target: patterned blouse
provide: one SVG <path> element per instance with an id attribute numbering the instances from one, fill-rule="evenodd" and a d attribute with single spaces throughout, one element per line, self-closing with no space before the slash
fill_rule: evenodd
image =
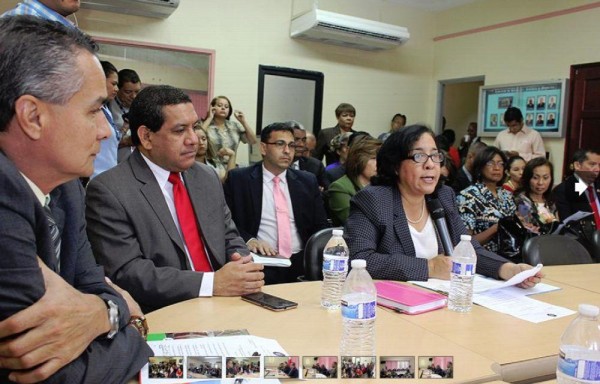
<path id="1" fill-rule="evenodd" d="M 516 207 L 511 193 L 500 187 L 496 188 L 497 198 L 492 194 L 484 184 L 478 182 L 460 192 L 456 198 L 459 213 L 466 227 L 475 234 L 483 232 L 498 222 L 500 218 L 514 215 L 516 211 Z M 498 245 L 497 240 L 495 237 L 483 246 L 488 250 L 494 252 L 498 251 Z"/>
<path id="2" fill-rule="evenodd" d="M 247 140 L 245 134 L 245 128 L 240 123 L 229 120 L 225 120 L 225 129 L 220 129 L 215 125 L 213 120 L 209 126 L 207 131 L 209 139 L 213 145 L 216 153 L 223 148 L 228 148 L 236 152 L 240 141 L 247 144 Z M 217 156 L 216 160 L 220 162 L 226 166 L 229 160 L 229 156 Z"/>

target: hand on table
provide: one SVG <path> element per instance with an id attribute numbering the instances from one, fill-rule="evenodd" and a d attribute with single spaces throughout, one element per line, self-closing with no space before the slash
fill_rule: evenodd
<path id="1" fill-rule="evenodd" d="M 428 261 L 428 266 L 429 278 L 434 278 L 446 280 L 450 280 L 450 273 L 452 265 L 451 258 L 447 256 L 443 255 L 439 255 L 429 260 Z"/>
<path id="2" fill-rule="evenodd" d="M 499 274 L 500 278 L 504 280 L 508 280 L 519 273 L 526 270 L 533 268 L 532 266 L 524 263 L 517 264 L 508 262 L 502 265 L 500 269 Z M 528 278 L 516 286 L 526 289 L 534 287 L 538 283 L 540 282 L 544 275 L 540 270 L 533 276 Z"/>
<path id="3" fill-rule="evenodd" d="M 231 257 L 231 261 L 227 263 L 214 273 L 213 295 L 218 296 L 239 296 L 252 293 L 259 292 L 264 284 L 264 280 L 263 265 L 254 263 L 251 256 L 242 256 L 238 253 L 234 253 Z"/>

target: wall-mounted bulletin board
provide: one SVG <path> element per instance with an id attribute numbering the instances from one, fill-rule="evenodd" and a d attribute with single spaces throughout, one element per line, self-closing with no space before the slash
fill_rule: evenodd
<path id="1" fill-rule="evenodd" d="M 495 137 L 498 133 L 506 128 L 503 117 L 505 110 L 511 106 L 518 107 L 523 114 L 524 123 L 529 127 L 538 131 L 542 137 L 563 137 L 564 126 L 566 122 L 565 110 L 567 91 L 567 79 L 550 81 L 486 86 L 480 87 L 478 135 L 484 137 Z"/>

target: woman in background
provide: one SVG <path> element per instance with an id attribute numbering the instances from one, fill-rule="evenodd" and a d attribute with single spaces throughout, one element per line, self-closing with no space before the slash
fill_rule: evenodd
<path id="1" fill-rule="evenodd" d="M 329 212 L 334 226 L 341 226 L 345 224 L 349 213 L 350 205 L 350 199 L 360 190 L 370 184 L 371 177 L 376 175 L 377 167 L 376 158 L 377 152 L 381 145 L 381 141 L 370 137 L 365 137 L 353 144 L 348 153 L 345 165 L 346 170 L 345 175 L 330 185 L 327 192 Z"/>
<path id="2" fill-rule="evenodd" d="M 383 142 L 384 141 L 393 133 L 399 130 L 405 126 L 406 124 L 406 116 L 400 113 L 396 113 L 393 117 L 391 121 L 391 126 L 389 131 L 381 134 L 378 137 L 379 140 Z"/>
<path id="3" fill-rule="evenodd" d="M 198 147 L 196 155 L 196 161 L 210 166 L 214 168 L 222 183 L 223 182 L 229 170 L 235 168 L 236 164 L 236 156 L 232 149 L 227 149 L 229 156 L 229 160 L 226 166 L 225 166 L 218 160 L 213 146 L 204 128 L 199 123 L 195 127 L 195 131 L 198 138 Z"/>
<path id="4" fill-rule="evenodd" d="M 507 180 L 502 187 L 509 192 L 514 193 L 521 185 L 521 180 L 526 163 L 524 159 L 520 156 L 511 156 L 508 160 L 507 164 L 506 169 Z"/>
<path id="5" fill-rule="evenodd" d="M 553 166 L 551 162 L 542 157 L 537 157 L 528 162 L 523 172 L 521 187 L 516 191 L 514 199 L 517 207 L 517 215 L 523 224 L 530 230 L 536 233 L 545 234 L 550 232 L 554 223 L 559 220 L 557 210 L 555 205 L 551 198 L 551 193 L 553 185 Z"/>
<path id="6" fill-rule="evenodd" d="M 325 169 L 325 177 L 329 185 L 341 177 L 345 174 L 345 164 L 349 149 L 348 143 L 352 132 L 342 132 L 334 137 L 330 142 L 330 151 L 335 153 L 339 156 L 339 160 L 333 163 L 328 165 Z"/>
<path id="7" fill-rule="evenodd" d="M 466 230 L 456 209 L 453 190 L 446 186 L 436 188 L 440 174 L 440 164 L 444 159 L 435 142 L 433 133 L 428 127 L 413 125 L 391 135 L 382 145 L 377 156 L 377 175 L 372 180 L 372 184 L 360 191 L 352 198 L 350 212 L 346 225 L 345 238 L 349 246 L 351 259 L 366 259 L 368 271 L 373 278 L 405 281 L 412 280 L 425 280 L 429 278 L 450 279 L 451 259 L 445 256 L 426 203 L 426 196 L 436 192 L 440 203 L 444 209 L 452 243 L 459 244 L 461 234 L 466 234 Z M 472 244 L 477 254 L 477 273 L 505 280 L 532 266 L 511 263 L 498 255 L 484 249 L 474 238 Z M 540 281 L 541 273 L 521 283 L 521 287 L 530 287 Z"/>
<path id="8" fill-rule="evenodd" d="M 242 111 L 235 111 L 234 115 L 239 122 L 231 121 L 230 118 L 233 113 L 233 109 L 231 103 L 227 97 L 223 96 L 217 96 L 212 100 L 206 117 L 202 124 L 203 127 L 214 147 L 217 155 L 216 160 L 226 168 L 231 158 L 231 151 L 236 155 L 238 147 L 240 141 L 252 145 L 256 143 L 256 138 L 252 130 L 246 121 L 245 116 Z"/>
<path id="9" fill-rule="evenodd" d="M 459 213 L 468 230 L 482 246 L 493 252 L 497 252 L 498 248 L 497 236 L 498 228 L 498 222 L 501 218 L 514 215 L 516 208 L 511 193 L 501 187 L 504 176 L 504 171 L 507 160 L 505 154 L 496 147 L 490 146 L 482 150 L 475 159 L 473 165 L 473 177 L 475 184 L 463 190 L 456 198 Z"/>

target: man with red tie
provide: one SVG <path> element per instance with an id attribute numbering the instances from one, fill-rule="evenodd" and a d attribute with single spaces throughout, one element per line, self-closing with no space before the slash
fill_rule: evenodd
<path id="1" fill-rule="evenodd" d="M 262 129 L 260 148 L 263 161 L 249 167 L 230 170 L 224 186 L 226 199 L 232 213 L 232 217 L 248 247 L 255 252 L 267 255 L 278 255 L 291 259 L 291 268 L 265 267 L 265 284 L 287 283 L 297 281 L 297 277 L 304 273 L 304 261 L 303 254 L 304 244 L 313 233 L 328 226 L 324 203 L 314 174 L 289 168 L 294 158 L 295 142 L 293 129 L 285 123 L 274 123 Z"/>
<path id="2" fill-rule="evenodd" d="M 145 311 L 150 311 L 184 300 L 200 296 L 233 296 L 258 292 L 264 283 L 263 266 L 252 262 L 248 249 L 238 233 L 224 198 L 220 181 L 212 168 L 195 162 L 198 140 L 193 128 L 198 118 L 189 97 L 179 89 L 168 86 L 150 86 L 141 91 L 132 103 L 129 115 L 133 143 L 137 148 L 126 161 L 93 179 L 87 187 L 86 202 L 87 230 L 97 261 L 104 266 L 106 273 L 113 281 L 129 291 Z"/>
<path id="3" fill-rule="evenodd" d="M 574 174 L 569 177 L 555 188 L 553 192 L 553 197 L 556 203 L 560 219 L 562 220 L 579 211 L 590 212 L 594 213 L 594 220 L 596 224 L 596 228 L 600 230 L 600 204 L 599 200 L 600 184 L 598 177 L 600 173 L 600 151 L 597 149 L 579 149 L 574 153 L 573 162 Z M 575 185 L 582 182 L 587 188 L 581 194 L 577 191 Z"/>

